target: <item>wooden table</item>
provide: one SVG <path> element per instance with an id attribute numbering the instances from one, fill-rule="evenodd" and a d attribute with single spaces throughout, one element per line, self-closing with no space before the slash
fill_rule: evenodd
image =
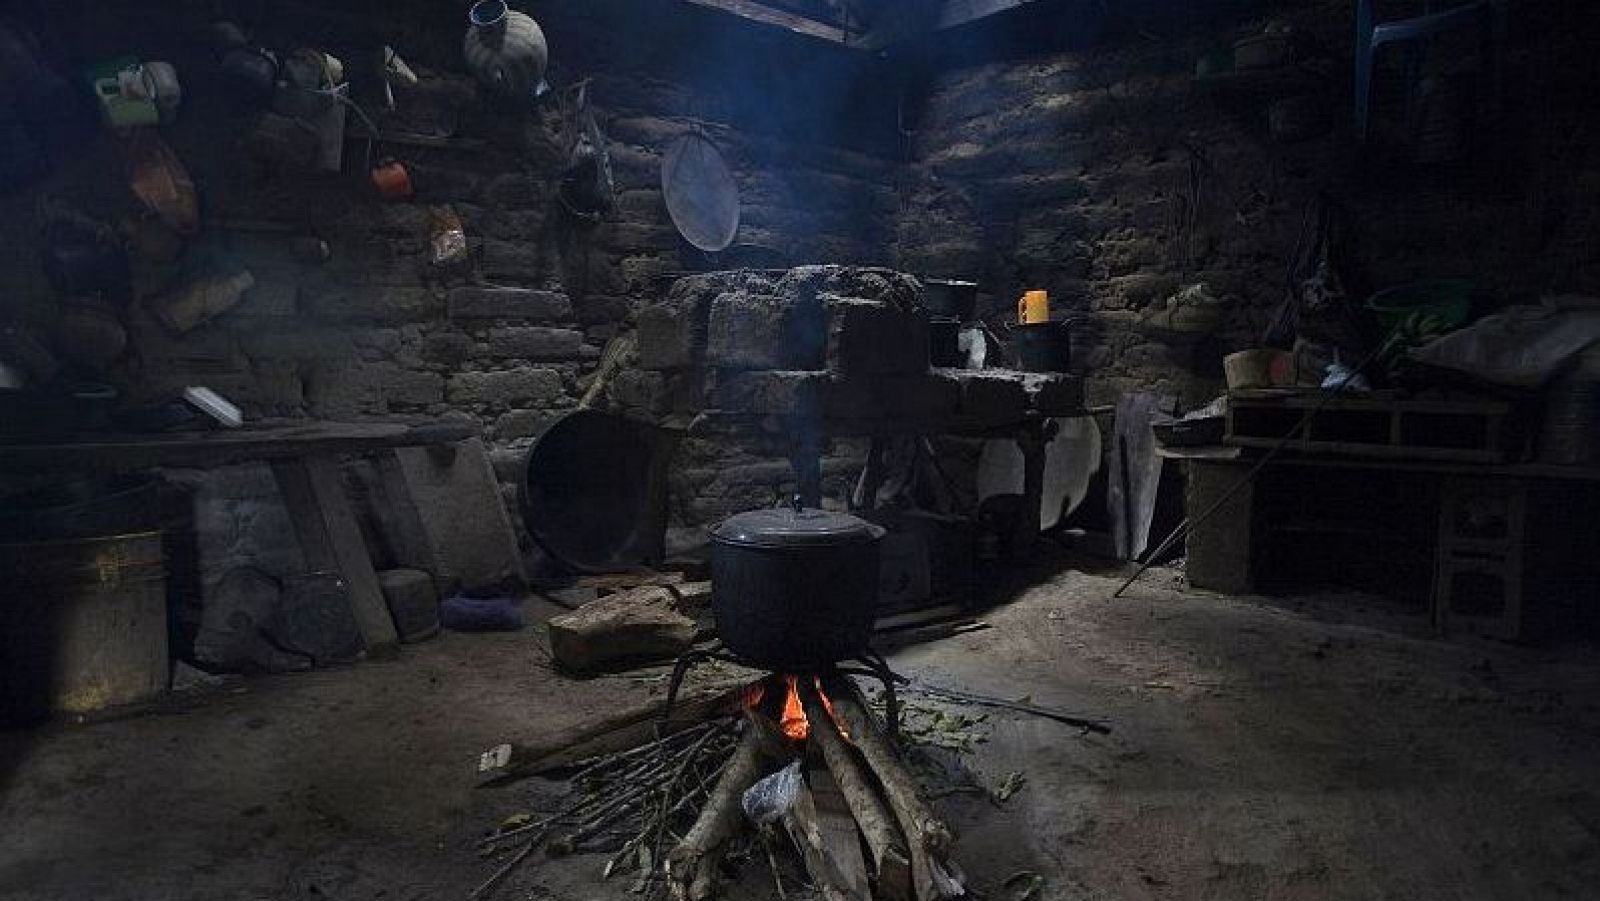
<path id="1" fill-rule="evenodd" d="M 255 422 L 233 430 L 144 434 L 91 434 L 47 441 L 0 443 L 0 469 L 11 472 L 93 471 L 123 472 L 157 468 L 201 468 L 253 461 L 270 463 L 309 568 L 339 573 L 347 585 L 355 620 L 371 654 L 392 653 L 399 641 L 357 520 L 340 480 L 340 456 L 380 453 L 379 466 L 399 468 L 392 452 L 395 448 L 448 444 L 477 435 L 473 427 L 455 424 L 408 425 L 387 423 L 343 423 L 280 420 Z M 392 512 L 402 519 L 419 517 L 408 498 L 393 498 L 403 508 Z M 395 480 L 396 491 L 403 491 L 404 479 Z"/>

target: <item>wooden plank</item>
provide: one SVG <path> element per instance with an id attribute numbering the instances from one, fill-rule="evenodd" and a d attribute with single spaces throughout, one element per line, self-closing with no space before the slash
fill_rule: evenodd
<path id="1" fill-rule="evenodd" d="M 1410 445 L 1400 446 L 1317 440 L 1291 440 L 1284 445 L 1286 450 L 1403 460 L 1408 459 L 1489 463 L 1499 463 L 1503 455 L 1499 451 L 1477 449 L 1443 448 Z M 1238 436 L 1228 436 L 1228 444 L 1244 447 L 1270 449 L 1282 443 L 1281 439 Z"/>
<path id="2" fill-rule="evenodd" d="M 1157 455 L 1165 459 L 1188 460 L 1238 460 L 1243 454 L 1242 448 L 1235 446 L 1205 445 L 1207 446 L 1157 446 Z"/>
<path id="3" fill-rule="evenodd" d="M 374 463 L 379 477 L 376 489 L 380 496 L 374 499 L 380 510 L 381 525 L 396 564 L 402 567 L 422 570 L 434 577 L 436 588 L 443 594 L 452 592 L 455 586 L 442 585 L 440 562 L 430 542 L 420 510 L 406 480 L 404 470 L 394 449 L 387 449 L 375 455 Z"/>
<path id="4" fill-rule="evenodd" d="M 1042 506 L 1046 442 L 1042 422 L 1030 424 L 1018 429 L 1014 440 L 1023 457 L 1023 493 L 1009 548 L 1010 555 L 1022 559 L 1032 552 L 1039 538 L 1042 522 Z"/>
<path id="5" fill-rule="evenodd" d="M 382 656 L 396 652 L 399 636 L 390 615 L 357 522 L 343 487 L 336 458 L 326 455 L 317 455 L 298 460 L 274 462 L 273 469 L 309 569 L 336 572 L 345 581 L 356 622 L 371 655 Z"/>
<path id="6" fill-rule="evenodd" d="M 475 428 L 458 423 L 416 426 L 390 423 L 340 423 L 303 420 L 274 420 L 251 423 L 239 429 L 151 434 L 93 434 L 69 440 L 53 440 L 36 443 L 17 442 L 0 444 L 0 468 L 15 470 L 45 470 L 78 469 L 122 470 L 162 466 L 211 466 L 234 462 L 283 459 L 315 454 L 361 454 L 385 448 L 425 445 L 459 440 L 476 434 Z"/>
<path id="7" fill-rule="evenodd" d="M 1415 413 L 1464 414 L 1488 415 L 1509 412 L 1511 405 L 1505 401 L 1482 399 L 1440 400 L 1422 399 L 1405 399 L 1387 396 L 1362 397 L 1347 395 L 1326 399 L 1321 391 L 1285 393 L 1285 389 L 1234 389 L 1228 394 L 1230 408 L 1309 409 Z"/>
<path id="8" fill-rule="evenodd" d="M 746 675 L 733 686 L 734 679 L 719 679 L 716 683 L 686 688 L 676 702 L 670 724 L 660 719 L 664 710 L 661 699 L 642 696 L 631 706 L 609 712 L 599 721 L 565 730 L 553 740 L 503 743 L 480 753 L 477 763 L 479 785 L 492 785 L 564 769 L 588 757 L 617 752 L 641 745 L 662 735 L 738 711 L 746 686 L 760 676 L 752 671 L 742 671 Z"/>
<path id="9" fill-rule="evenodd" d="M 691 4 L 724 12 L 767 26 L 782 28 L 794 33 L 843 45 L 850 43 L 851 33 L 839 26 L 825 23 L 749 0 L 685 0 Z"/>

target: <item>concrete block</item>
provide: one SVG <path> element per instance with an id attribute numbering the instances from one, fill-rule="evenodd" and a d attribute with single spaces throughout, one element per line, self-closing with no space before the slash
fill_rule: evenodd
<path id="1" fill-rule="evenodd" d="M 578 330 L 528 326 L 492 328 L 488 335 L 488 348 L 491 356 L 536 361 L 564 361 L 580 359 L 585 339 L 584 333 Z"/>
<path id="2" fill-rule="evenodd" d="M 528 367 L 520 367 L 506 370 L 461 372 L 451 376 L 446 384 L 445 396 L 450 404 L 501 406 L 519 405 L 532 406 L 553 406 L 565 396 L 561 374 L 557 370 Z"/>
<path id="3" fill-rule="evenodd" d="M 850 375 L 913 374 L 926 371 L 929 364 L 928 325 L 925 315 L 918 310 L 881 301 L 827 296 L 824 301 L 828 322 L 826 365 L 830 371 Z"/>
<path id="4" fill-rule="evenodd" d="M 1028 407 L 1028 397 L 1020 374 L 1004 372 L 966 371 L 955 370 L 952 374 L 960 387 L 959 414 L 965 418 L 979 418 L 987 420 L 1006 420 L 1021 419 Z"/>
<path id="5" fill-rule="evenodd" d="M 822 395 L 829 378 L 822 372 L 805 370 L 795 371 L 771 370 L 748 372 L 716 369 L 708 378 L 708 401 L 713 408 L 725 411 L 765 415 L 813 416 L 821 410 Z"/>
<path id="6" fill-rule="evenodd" d="M 453 288 L 448 295 L 448 314 L 451 319 L 511 319 L 545 321 L 560 321 L 571 320 L 572 306 L 567 294 L 551 291 L 519 288 L 489 288 L 468 286 Z"/>
<path id="7" fill-rule="evenodd" d="M 812 298 L 757 295 L 740 292 L 726 292 L 712 301 L 707 326 L 706 361 L 709 366 L 738 369 L 820 369 L 824 362 L 826 339 L 826 321 L 820 300 Z"/>
<path id="8" fill-rule="evenodd" d="M 708 303 L 703 305 L 689 304 L 680 305 L 656 304 L 642 308 L 636 316 L 638 339 L 639 365 L 647 370 L 665 370 L 697 365 L 704 355 L 709 307 Z"/>

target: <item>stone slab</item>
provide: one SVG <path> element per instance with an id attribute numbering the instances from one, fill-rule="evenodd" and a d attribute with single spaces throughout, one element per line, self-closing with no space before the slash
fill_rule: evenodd
<path id="1" fill-rule="evenodd" d="M 428 448 L 405 448 L 396 451 L 409 490 L 415 502 L 441 572 L 436 574 L 442 583 L 456 582 L 466 592 L 496 591 L 521 587 L 526 581 L 520 550 L 508 515 L 499 492 L 499 485 L 481 439 L 473 438 L 452 445 Z"/>

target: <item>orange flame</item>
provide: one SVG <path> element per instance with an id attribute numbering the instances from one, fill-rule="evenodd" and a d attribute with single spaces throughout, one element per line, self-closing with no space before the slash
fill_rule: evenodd
<path id="1" fill-rule="evenodd" d="M 809 724 L 798 691 L 798 681 L 795 675 L 785 675 L 786 691 L 779 721 L 780 731 L 791 740 L 804 741 L 809 737 Z"/>
<path id="2" fill-rule="evenodd" d="M 817 693 L 824 709 L 835 726 L 840 735 L 848 741 L 851 737 L 849 732 L 834 709 L 830 699 L 823 689 L 819 676 L 814 681 Z"/>

